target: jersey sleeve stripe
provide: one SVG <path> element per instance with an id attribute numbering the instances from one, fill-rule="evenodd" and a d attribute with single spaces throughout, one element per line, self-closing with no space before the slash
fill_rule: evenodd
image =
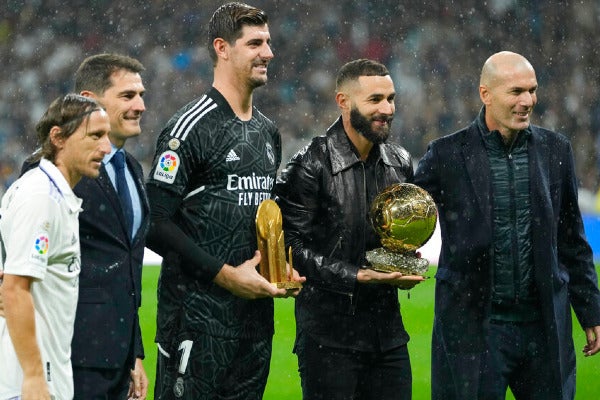
<path id="1" fill-rule="evenodd" d="M 197 122 L 206 114 L 218 106 L 217 105 L 216 103 L 212 104 L 209 108 L 205 110 L 199 115 L 190 123 L 187 126 L 184 133 L 181 137 L 180 140 L 184 141 L 189 133 Z"/>
<path id="2" fill-rule="evenodd" d="M 206 188 L 206 186 L 204 185 L 194 190 L 189 192 L 184 198 L 183 200 L 185 200 L 205 190 Z"/>
<path id="3" fill-rule="evenodd" d="M 213 99 L 207 97 L 205 94 L 199 101 L 186 112 L 180 116 L 176 123 L 171 131 L 170 136 L 183 140 L 185 139 L 180 138 L 181 132 L 185 130 L 188 125 L 190 120 L 194 119 L 197 114 L 200 113 L 207 107 L 213 103 Z"/>

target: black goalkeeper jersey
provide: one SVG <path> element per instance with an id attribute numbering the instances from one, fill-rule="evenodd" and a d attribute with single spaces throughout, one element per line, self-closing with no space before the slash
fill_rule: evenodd
<path id="1" fill-rule="evenodd" d="M 236 266 L 252 257 L 257 247 L 255 224 L 256 209 L 263 200 L 270 198 L 281 156 L 281 138 L 274 124 L 254 107 L 252 119 L 244 122 L 236 116 L 223 96 L 214 87 L 207 94 L 183 107 L 169 121 L 159 136 L 154 160 L 148 183 L 172 192 L 183 200 L 172 221 L 208 253 L 225 263 Z M 167 342 L 179 330 L 205 332 L 216 336 L 233 337 L 263 337 L 273 334 L 273 299 L 244 300 L 209 281 L 195 280 L 184 274 L 181 268 L 182 256 L 169 251 L 164 256 L 158 291 L 158 319 L 157 342 Z M 163 239 L 168 246 L 169 236 Z"/>

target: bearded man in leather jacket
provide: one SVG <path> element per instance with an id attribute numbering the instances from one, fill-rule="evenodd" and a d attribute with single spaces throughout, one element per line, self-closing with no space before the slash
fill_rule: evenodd
<path id="1" fill-rule="evenodd" d="M 371 202 L 377 194 L 389 185 L 413 180 L 413 171 L 410 154 L 398 144 L 386 144 L 395 110 L 395 92 L 393 83 L 386 66 L 371 60 L 362 59 L 348 62 L 339 70 L 336 83 L 336 100 L 342 115 L 328 130 L 325 136 L 315 137 L 309 145 L 294 156 L 283 171 L 275 189 L 276 198 L 282 210 L 287 245 L 293 248 L 293 265 L 307 280 L 296 301 L 296 340 L 294 351 L 297 355 L 304 399 L 410 399 L 412 378 L 407 345 L 409 337 L 403 326 L 398 299 L 398 288 L 409 289 L 425 278 L 418 276 L 403 276 L 400 272 L 384 273 L 365 268 L 365 251 L 382 246 L 369 222 L 368 213 Z"/>

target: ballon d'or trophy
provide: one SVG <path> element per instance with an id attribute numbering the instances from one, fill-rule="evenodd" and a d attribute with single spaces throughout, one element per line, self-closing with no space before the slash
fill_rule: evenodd
<path id="1" fill-rule="evenodd" d="M 258 206 L 256 217 L 256 228 L 258 244 L 258 248 L 261 253 L 261 259 L 259 267 L 259 271 L 262 276 L 278 288 L 291 289 L 302 288 L 302 283 L 289 279 L 286 264 L 286 259 L 284 238 L 284 234 L 282 228 L 282 215 L 279 207 L 275 201 L 271 200 L 265 200 Z M 290 246 L 289 251 L 289 263 L 292 268 L 292 255 Z"/>
<path id="2" fill-rule="evenodd" d="M 376 196 L 371 206 L 370 213 L 371 224 L 380 238 L 383 247 L 367 251 L 366 257 L 370 264 L 369 268 L 383 272 L 399 272 L 410 275 L 423 275 L 427 272 L 429 264 L 428 260 L 416 257 L 415 251 L 431 238 L 436 226 L 437 214 L 435 203 L 427 191 L 415 185 L 407 183 L 401 183 L 389 186 Z"/>

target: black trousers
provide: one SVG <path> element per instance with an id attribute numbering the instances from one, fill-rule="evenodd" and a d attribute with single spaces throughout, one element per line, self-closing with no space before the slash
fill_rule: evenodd
<path id="1" fill-rule="evenodd" d="M 409 400 L 412 396 L 412 375 L 409 355 L 406 345 L 383 352 L 366 352 L 322 346 L 302 331 L 297 338 L 295 351 L 298 357 L 298 362 L 304 400 L 386 400 L 390 399 L 399 400 Z"/>
<path id="2" fill-rule="evenodd" d="M 434 351 L 432 359 L 432 400 L 460 400 L 467 399 L 490 400 L 504 400 L 509 387 L 517 400 L 573 399 L 575 391 L 575 369 L 568 372 L 572 377 L 563 389 L 556 383 L 552 372 L 556 367 L 557 360 L 551 358 L 542 321 L 526 322 L 513 322 L 491 321 L 487 341 L 489 345 L 481 352 L 453 354 L 444 352 L 439 348 Z M 433 335 L 437 334 L 435 327 Z"/>
<path id="3" fill-rule="evenodd" d="M 516 399 L 541 400 L 564 398 L 562 393 L 557 393 L 554 385 L 549 385 L 553 379 L 552 368 L 547 367 L 556 361 L 550 358 L 542 321 L 520 323 L 493 321 L 490 324 L 490 343 L 495 345 L 489 349 L 490 358 L 487 371 L 484 375 L 481 397 L 485 399 L 494 400 L 505 399 L 507 389 L 509 386 Z"/>
<path id="4" fill-rule="evenodd" d="M 131 368 L 113 369 L 89 368 L 73 367 L 74 389 L 74 400 L 126 400 L 131 380 L 130 376 Z"/>

